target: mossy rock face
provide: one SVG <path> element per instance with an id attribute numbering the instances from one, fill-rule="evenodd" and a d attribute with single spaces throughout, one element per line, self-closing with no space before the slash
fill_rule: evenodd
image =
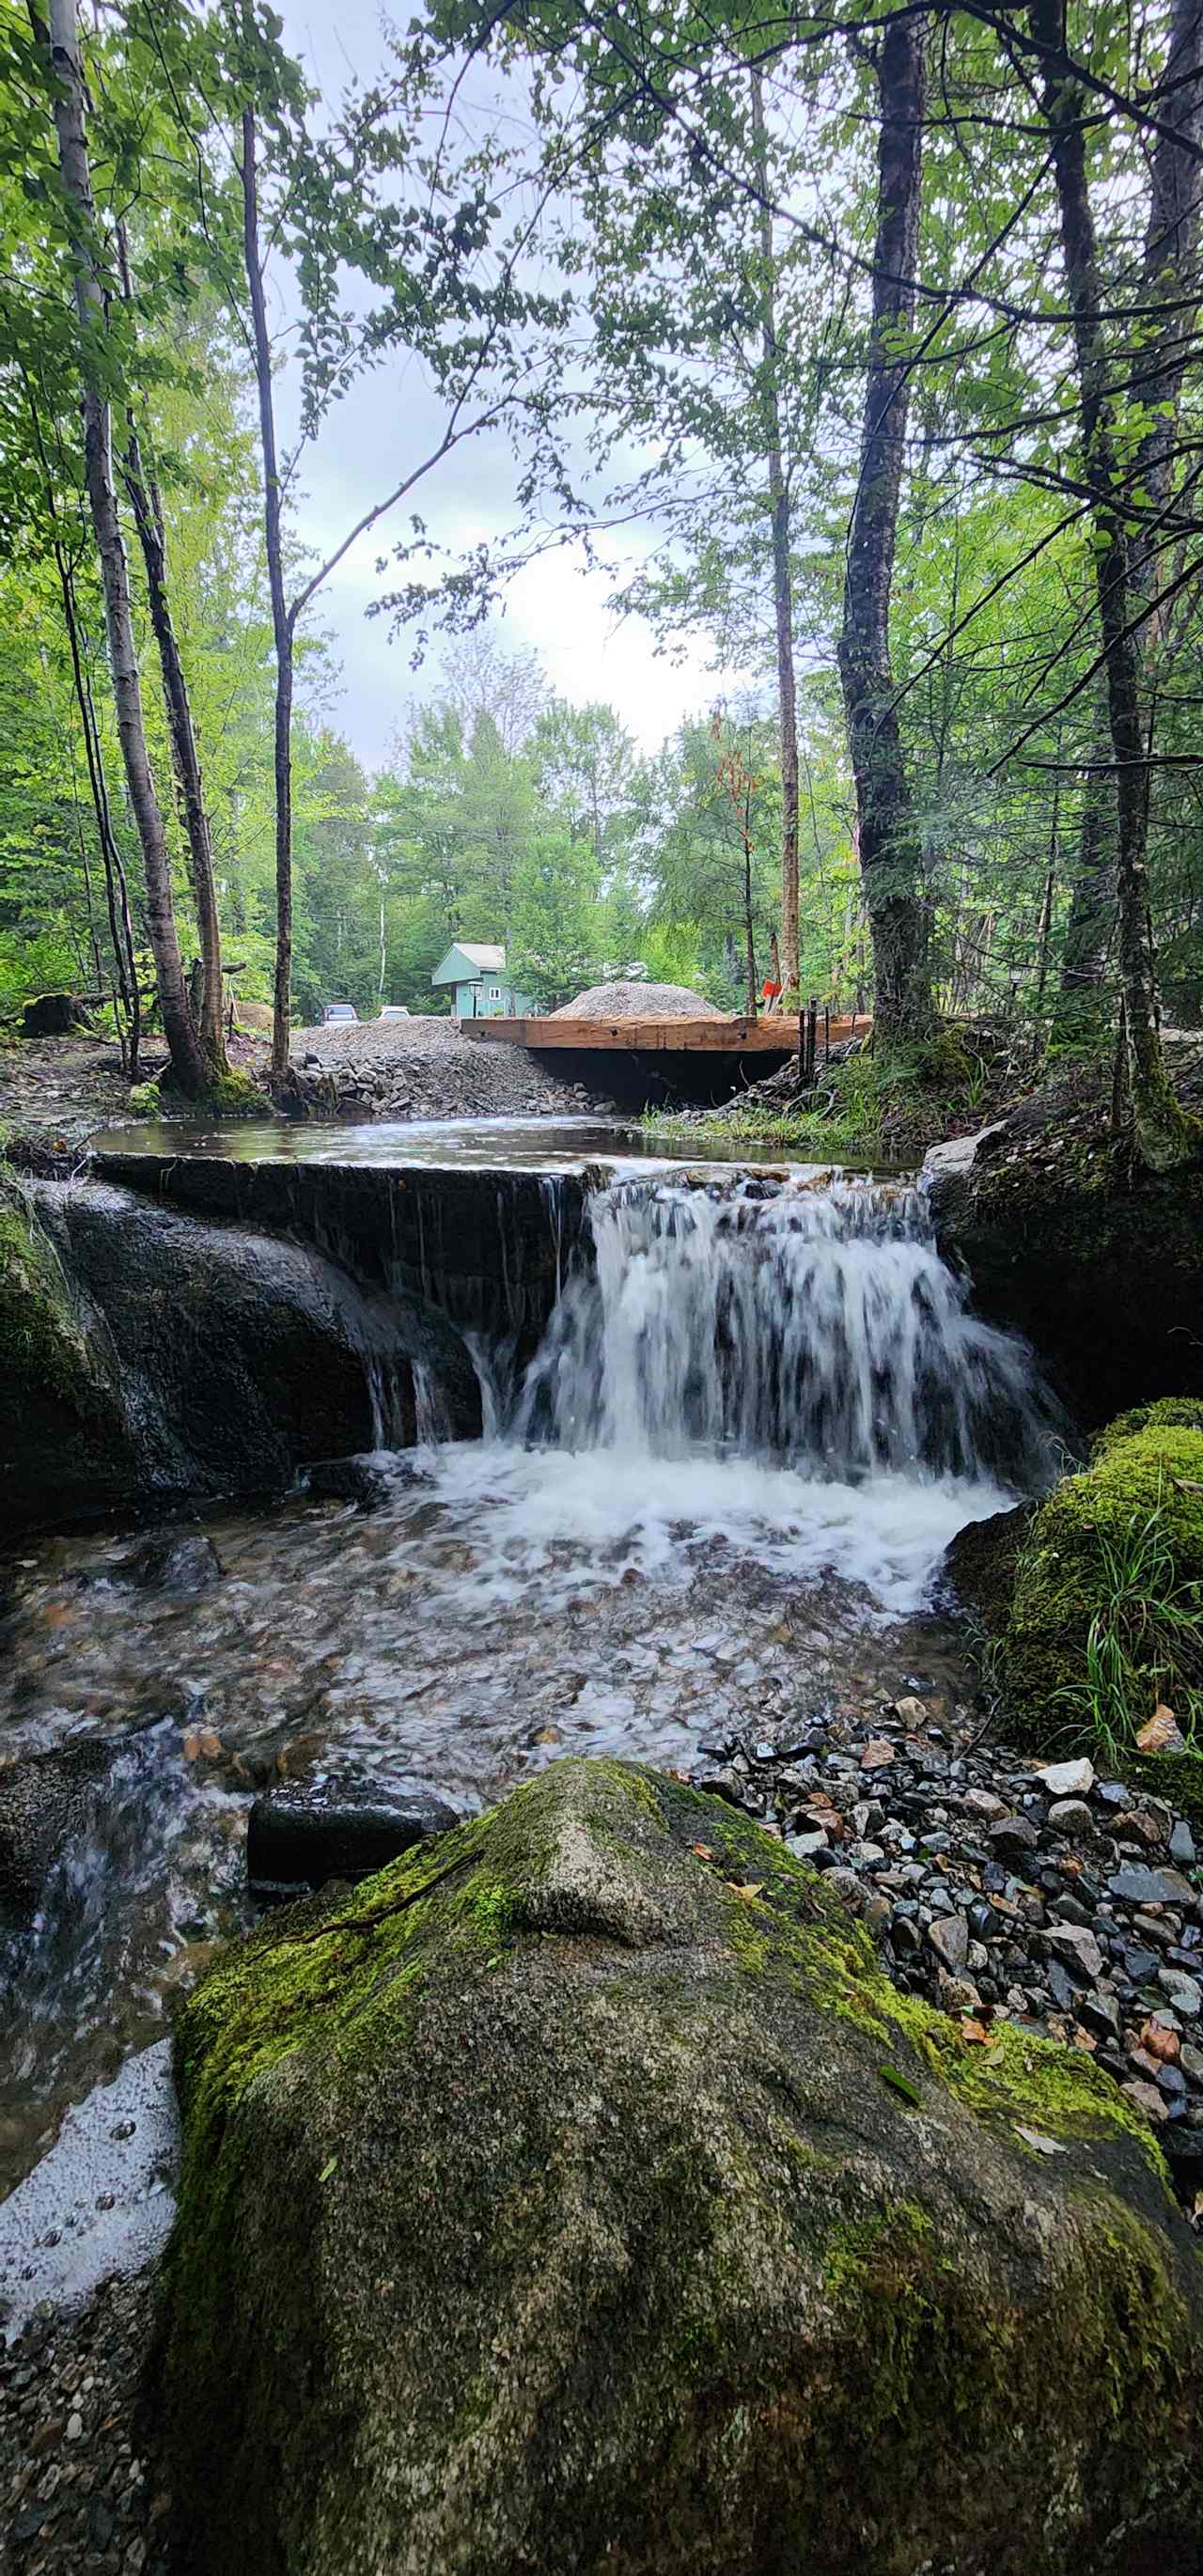
<path id="1" fill-rule="evenodd" d="M 122 1496 L 131 1472 L 131 1447 L 121 1398 L 115 1352 L 72 1283 L 26 1189 L 0 1169 L 0 1524 L 72 1513 L 85 1491 L 98 1509 Z"/>
<path id="2" fill-rule="evenodd" d="M 1088 2059 L 1012 2032 L 972 2049 L 944 2018 L 893 1991 L 824 1883 L 746 1820 L 669 1780 L 616 1764 L 564 1760 L 499 1808 L 392 1866 L 336 1905 L 294 1908 L 222 1960 L 183 2007 L 176 2040 L 186 2150 L 156 2379 L 175 2466 L 188 2564 L 205 2576 L 603 2576 L 1060 2576 L 1073 2563 L 1102 2576 L 1188 2569 L 1203 2513 L 1203 2273 L 1150 2134 Z"/>
<path id="3" fill-rule="evenodd" d="M 1082 1473 L 1063 1479 L 1037 1511 L 1017 1561 L 1013 1595 L 1000 1637 L 999 1669 L 1006 1700 L 1008 1730 L 1041 1745 L 1089 1728 L 1087 1643 L 1096 1620 L 1114 1625 L 1131 1665 L 1131 1686 L 1120 1719 L 1133 1738 L 1160 1698 L 1182 1712 L 1203 1674 L 1191 1667 L 1203 1654 L 1203 1619 L 1178 1629 L 1144 1613 L 1138 1591 L 1128 1609 L 1119 1605 L 1113 1568 L 1139 1535 L 1153 1525 L 1178 1605 L 1190 1609 L 1190 1586 L 1203 1586 L 1203 1407 L 1170 1400 L 1120 1419 L 1100 1435 L 1091 1464 Z M 1167 1768 L 1167 1796 L 1187 1764 L 1179 1759 Z M 1164 1575 L 1149 1583 L 1153 1604 Z"/>

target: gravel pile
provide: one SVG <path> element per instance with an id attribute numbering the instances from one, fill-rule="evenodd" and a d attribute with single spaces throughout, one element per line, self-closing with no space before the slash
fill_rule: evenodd
<path id="1" fill-rule="evenodd" d="M 360 1117 L 431 1119 L 470 1117 L 563 1116 L 594 1110 L 610 1115 L 614 1103 L 544 1070 L 521 1046 L 468 1039 L 449 1018 L 415 1017 L 407 1021 L 368 1022 L 298 1031 L 293 1040 L 291 1065 L 298 1105 Z"/>
<path id="2" fill-rule="evenodd" d="M 687 988 L 669 984 L 618 981 L 587 989 L 550 1015 L 556 1019 L 577 1018 L 613 1019 L 622 1017 L 649 1018 L 675 1017 L 686 1018 L 724 1017 L 712 1002 Z"/>
<path id="3" fill-rule="evenodd" d="M 820 1870 L 871 1929 L 893 1981 L 954 2015 L 973 2044 L 989 2047 L 992 2025 L 1002 2018 L 1092 2053 L 1154 2127 L 1183 2199 L 1203 2212 L 1203 1888 L 1193 1831 L 1168 1805 L 1097 1774 L 1087 1758 L 1038 1767 L 1004 1751 L 975 1749 L 968 1727 L 936 1723 L 918 1694 L 898 1699 L 868 1721 L 816 1720 L 787 1741 L 728 1734 L 703 1744 L 692 1784 L 739 1807 Z"/>
<path id="4" fill-rule="evenodd" d="M 105 2285 L 83 2309 L 67 2317 L 38 2313 L 12 2350 L 0 2351 L 0 2564 L 14 2576 L 169 2576 L 171 2500 L 160 2465 L 148 2449 L 141 2414 L 142 2377 L 152 2342 L 157 2275 L 153 2272 Z"/>

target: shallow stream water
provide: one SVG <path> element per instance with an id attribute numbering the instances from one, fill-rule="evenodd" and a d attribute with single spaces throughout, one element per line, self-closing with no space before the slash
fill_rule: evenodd
<path id="1" fill-rule="evenodd" d="M 54 1871 L 35 1931 L 9 1941 L 0 2052 L 0 2193 L 17 2181 L 55 2135 L 64 2111 L 164 2030 L 173 1995 L 199 1970 L 217 1937 L 246 1919 L 244 1829 L 250 1797 L 270 1779 L 354 1766 L 476 1806 L 564 1750 L 597 1751 L 684 1768 L 712 1736 L 783 1741 L 815 1718 L 861 1713 L 914 1688 L 953 1705 L 969 1687 L 956 1625 L 933 1606 L 933 1579 L 952 1534 L 1041 1480 L 1054 1428 L 1020 1345 L 976 1322 L 933 1245 L 915 1192 L 871 1185 L 716 1181 L 708 1190 L 625 1167 L 593 1203 L 594 1264 L 568 1278 L 536 1359 L 519 1386 L 482 1350 L 487 1437 L 380 1456 L 383 1496 L 372 1512 L 299 1492 L 274 1511 L 215 1513 L 200 1524 L 215 1548 L 221 1579 L 189 1598 L 153 1591 L 136 1580 L 138 1543 L 127 1534 L 47 1539 L 21 1548 L 0 1572 L 0 1741 L 6 1754 L 46 1749 L 74 1736 L 122 1737 L 124 1752 Z"/>

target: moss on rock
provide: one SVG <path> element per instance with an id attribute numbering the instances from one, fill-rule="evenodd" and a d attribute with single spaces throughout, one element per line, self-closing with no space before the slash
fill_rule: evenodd
<path id="1" fill-rule="evenodd" d="M 161 2387 L 194 2566 L 208 2576 L 245 2566 L 264 2576 L 572 2576 L 917 2576 L 920 2569 L 1059 2576 L 1073 2554 L 1100 2576 L 1135 2567 L 1134 2544 L 1171 2547 L 1203 2519 L 1203 2288 L 1193 2242 L 1167 2194 L 1156 2147 L 1112 2085 L 1078 2055 L 1011 2034 L 974 2051 L 941 2016 L 894 1992 L 825 1884 L 744 1818 L 653 1773 L 575 1760 L 558 1763 L 491 1813 L 401 1860 L 336 1905 L 294 1908 L 223 1959 L 182 2010 L 176 2050 L 186 2141 L 180 2213 L 168 2263 Z"/>

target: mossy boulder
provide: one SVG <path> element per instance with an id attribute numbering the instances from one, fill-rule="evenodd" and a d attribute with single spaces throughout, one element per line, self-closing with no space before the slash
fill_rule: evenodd
<path id="1" fill-rule="evenodd" d="M 999 1669 L 1011 1731 L 1043 1745 L 1073 1730 L 1086 1734 L 1101 1721 L 1122 1756 L 1160 1700 L 1170 1704 L 1185 1729 L 1193 1706 L 1203 1706 L 1203 1407 L 1170 1400 L 1123 1417 L 1100 1434 L 1089 1466 L 1062 1480 L 1037 1510 L 1018 1554 L 1012 1598 L 999 1635 Z M 1185 1765 L 1181 1757 L 1168 1766 L 1170 1797 Z"/>
<path id="2" fill-rule="evenodd" d="M 1059 2576 L 1072 2564 L 1104 2576 L 1193 2568 L 1203 2519 L 1203 2271 L 1150 2134 L 1106 2077 L 1080 2055 L 1010 2030 L 985 2047 L 890 1986 L 822 1881 L 746 1820 L 668 1779 L 616 1764 L 566 1759 L 488 1814 L 394 1864 L 335 1905 L 294 1908 L 221 1960 L 183 2008 L 176 2038 L 185 2156 L 155 2379 L 178 2484 L 186 2563 L 203 2576 L 603 2576 Z"/>

